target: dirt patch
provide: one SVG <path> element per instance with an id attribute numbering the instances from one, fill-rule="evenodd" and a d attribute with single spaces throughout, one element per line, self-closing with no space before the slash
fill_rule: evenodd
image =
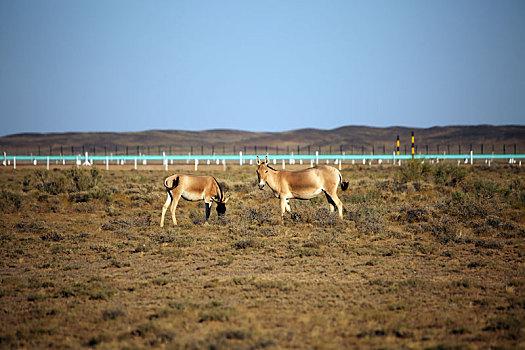
<path id="1" fill-rule="evenodd" d="M 50 193 L 28 181 L 34 173 L 34 168 L 0 169 L 0 185 L 5 201 L 0 219 L 0 347 L 43 348 L 76 348 L 83 347 L 122 348 L 164 347 L 171 348 L 450 348 L 522 347 L 525 318 L 525 267 L 523 172 L 508 168 L 469 169 L 461 182 L 448 183 L 435 180 L 432 174 L 408 184 L 399 184 L 394 167 L 344 167 L 343 177 L 350 180 L 350 188 L 340 196 L 346 208 L 342 222 L 330 213 L 324 195 L 309 201 L 291 201 L 292 213 L 280 220 L 278 200 L 268 191 L 258 190 L 254 167 L 203 167 L 202 171 L 227 184 L 229 199 L 226 217 L 218 219 L 213 209 L 210 224 L 205 226 L 203 203 L 180 201 L 177 211 L 178 227 L 167 218 L 164 230 L 158 226 L 165 195 L 162 182 L 167 173 L 162 169 L 141 167 L 140 171 L 103 170 L 97 184 L 80 190 L 70 186 Z M 64 176 L 59 179 L 68 182 L 68 168 L 54 170 Z M 172 172 L 192 172 L 189 166 Z"/>

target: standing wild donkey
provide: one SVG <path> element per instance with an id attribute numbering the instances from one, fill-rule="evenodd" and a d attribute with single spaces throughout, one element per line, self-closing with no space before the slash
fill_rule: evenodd
<path id="1" fill-rule="evenodd" d="M 206 215 L 206 223 L 208 222 L 212 201 L 217 203 L 216 209 L 218 216 L 222 216 L 226 211 L 226 204 L 228 198 L 225 199 L 221 186 L 213 176 L 182 175 L 175 174 L 168 177 L 164 180 L 164 185 L 166 189 L 168 197 L 162 209 L 162 213 L 160 227 L 164 227 L 164 220 L 166 212 L 171 203 L 171 213 L 174 225 L 178 225 L 175 215 L 175 210 L 181 197 L 189 201 L 195 201 L 204 200 Z"/>
<path id="2" fill-rule="evenodd" d="M 268 166 L 268 156 L 263 163 L 257 156 L 257 171 L 259 187 L 262 191 L 266 183 L 278 198 L 280 198 L 281 212 L 282 217 L 286 211 L 290 212 L 289 199 L 311 199 L 324 192 L 330 205 L 330 211 L 338 210 L 339 219 L 343 219 L 343 205 L 337 194 L 337 190 L 339 183 L 343 191 L 347 189 L 349 184 L 348 182 L 342 182 L 342 176 L 338 170 L 329 166 L 322 166 L 296 171 L 278 171 Z"/>

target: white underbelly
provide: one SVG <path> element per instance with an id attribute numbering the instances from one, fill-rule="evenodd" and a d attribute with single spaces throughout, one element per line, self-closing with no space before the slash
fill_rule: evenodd
<path id="1" fill-rule="evenodd" d="M 203 199 L 203 195 L 200 193 L 193 193 L 184 191 L 183 190 L 181 195 L 185 200 L 192 201 L 198 201 Z"/>
<path id="2" fill-rule="evenodd" d="M 299 199 L 303 199 L 308 200 L 306 199 L 311 199 L 318 196 L 323 191 L 321 187 L 320 189 L 314 191 L 300 192 L 292 192 L 293 198 Z"/>

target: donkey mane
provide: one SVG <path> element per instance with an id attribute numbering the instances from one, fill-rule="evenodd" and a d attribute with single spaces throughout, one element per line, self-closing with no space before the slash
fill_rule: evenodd
<path id="1" fill-rule="evenodd" d="M 220 192 L 220 198 L 219 198 L 221 202 L 223 199 L 223 192 L 222 188 L 220 184 L 216 179 L 214 176 L 213 178 L 217 184 L 219 188 Z"/>

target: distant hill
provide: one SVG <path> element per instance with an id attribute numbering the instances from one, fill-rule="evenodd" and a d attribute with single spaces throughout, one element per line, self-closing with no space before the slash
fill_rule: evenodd
<path id="1" fill-rule="evenodd" d="M 322 154 L 343 152 L 356 154 L 365 153 L 390 153 L 394 150 L 397 134 L 400 138 L 400 153 L 410 152 L 411 131 L 415 133 L 417 152 L 428 153 L 443 152 L 451 153 L 468 152 L 471 146 L 475 153 L 480 153 L 482 146 L 484 153 L 499 152 L 513 153 L 515 148 L 518 153 L 525 153 L 525 126 L 510 125 L 504 126 L 478 125 L 477 126 L 453 126 L 424 128 L 394 127 L 382 128 L 362 126 L 346 126 L 330 130 L 314 129 L 301 129 L 283 132 L 256 132 L 222 129 L 200 131 L 154 130 L 139 132 L 47 133 L 29 133 L 9 135 L 0 138 L 0 151 L 10 154 L 76 154 L 85 151 L 98 154 L 110 153 L 129 154 L 145 153 L 150 154 L 159 154 L 163 152 L 174 154 L 186 154 L 190 152 L 197 154 L 225 153 L 229 154 L 241 151 L 249 154 L 258 153 L 305 153 L 318 151 Z"/>

